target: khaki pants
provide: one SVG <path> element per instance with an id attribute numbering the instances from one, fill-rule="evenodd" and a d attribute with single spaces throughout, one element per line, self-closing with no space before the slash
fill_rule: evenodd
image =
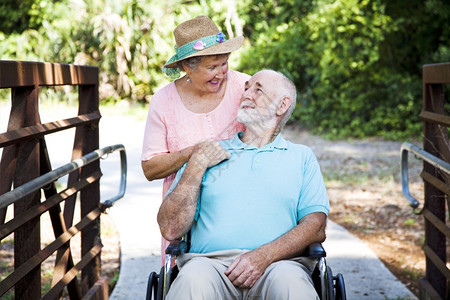
<path id="1" fill-rule="evenodd" d="M 319 299 L 312 283 L 311 274 L 315 264 L 314 260 L 302 257 L 290 260 L 281 261 L 274 263 L 268 267 L 262 276 L 251 289 L 244 289 L 236 288 L 224 274 L 230 264 L 239 256 L 246 252 L 242 250 L 228 250 L 204 254 L 192 253 L 186 253 L 177 258 L 177 263 L 180 268 L 180 272 L 170 288 L 167 299 L 174 299 L 178 300 L 191 299 L 199 300 L 264 299 L 301 299 L 310 300 Z"/>

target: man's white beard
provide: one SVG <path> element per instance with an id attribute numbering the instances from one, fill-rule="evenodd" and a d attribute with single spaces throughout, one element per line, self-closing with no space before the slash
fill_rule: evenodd
<path id="1" fill-rule="evenodd" d="M 275 121 L 274 117 L 276 108 L 274 107 L 273 109 L 269 109 L 265 115 L 255 109 L 239 109 L 237 115 L 237 120 L 242 123 L 247 127 L 253 127 L 253 128 L 257 127 L 261 129 L 267 129 L 272 127 L 274 122 L 271 120 Z"/>

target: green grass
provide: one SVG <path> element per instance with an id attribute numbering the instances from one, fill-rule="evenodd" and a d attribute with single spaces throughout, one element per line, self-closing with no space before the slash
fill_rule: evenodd
<path id="1" fill-rule="evenodd" d="M 113 277 L 111 278 L 109 278 L 108 287 L 109 293 L 111 294 L 116 284 L 119 279 L 120 274 L 120 270 L 116 270 L 118 271 L 115 271 Z"/>

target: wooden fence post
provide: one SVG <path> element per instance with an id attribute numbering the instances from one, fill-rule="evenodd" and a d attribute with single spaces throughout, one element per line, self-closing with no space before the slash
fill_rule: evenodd
<path id="1" fill-rule="evenodd" d="M 14 254 L 15 268 L 19 267 L 40 250 L 40 218 L 37 217 L 17 229 L 14 233 Z M 19 145 L 17 162 L 14 183 L 15 188 L 31 180 L 40 176 L 39 171 L 39 143 L 38 138 L 24 142 Z M 38 107 L 38 86 L 17 88 L 12 90 L 12 106 L 20 106 L 24 108 L 22 117 L 23 127 L 37 124 L 39 120 Z M 27 275 L 20 280 L 15 287 L 15 299 L 36 299 L 40 297 L 41 285 L 41 275 L 40 267 L 37 267 Z M 25 197 L 14 205 L 14 215 L 15 217 L 26 211 L 33 206 L 40 203 L 40 191 Z"/>

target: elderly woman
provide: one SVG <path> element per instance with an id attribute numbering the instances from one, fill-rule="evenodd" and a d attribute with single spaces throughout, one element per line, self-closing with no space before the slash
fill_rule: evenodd
<path id="1" fill-rule="evenodd" d="M 191 155 L 194 145 L 207 139 L 222 140 L 231 138 L 235 133 L 244 129 L 243 125 L 236 120 L 236 117 L 245 83 L 251 76 L 228 69 L 228 59 L 231 52 L 240 48 L 245 40 L 242 36 L 228 40 L 213 22 L 207 16 L 200 16 L 182 23 L 173 32 L 176 43 L 176 54 L 163 66 L 163 71 L 170 76 L 176 76 L 180 70 L 186 72 L 184 76 L 170 83 L 155 93 L 151 99 L 144 137 L 142 156 L 142 168 L 146 177 L 150 181 L 156 179 L 164 178 L 163 189 L 163 196 L 167 192 L 174 178 L 176 172 L 188 160 Z M 162 249 L 166 249 L 167 243 L 163 242 Z"/>

